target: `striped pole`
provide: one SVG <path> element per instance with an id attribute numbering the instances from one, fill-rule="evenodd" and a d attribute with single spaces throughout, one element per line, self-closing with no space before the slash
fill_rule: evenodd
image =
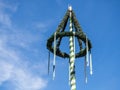
<path id="1" fill-rule="evenodd" d="M 74 40 L 73 36 L 70 36 L 69 41 L 70 46 L 69 44 L 70 50 L 70 80 L 71 90 L 76 90 L 76 85 L 75 72 L 75 55 L 74 50 L 75 52 L 74 47 Z M 70 6 L 69 5 L 70 17 L 70 32 L 73 32 L 72 25 L 72 13 L 71 10 L 72 12 L 72 7 Z"/>

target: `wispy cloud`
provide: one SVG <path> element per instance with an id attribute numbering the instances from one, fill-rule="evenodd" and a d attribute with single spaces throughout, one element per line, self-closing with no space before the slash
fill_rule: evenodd
<path id="1" fill-rule="evenodd" d="M 46 28 L 47 26 L 47 24 L 45 23 L 40 22 L 36 24 L 36 28 Z"/>
<path id="2" fill-rule="evenodd" d="M 24 70 L 20 68 L 15 69 L 14 67 L 15 71 L 14 69 L 15 73 L 14 71 L 13 76 L 11 80 L 12 80 L 17 89 L 18 90 L 40 90 L 44 88 L 45 87 L 46 87 L 47 82 L 43 79 L 37 76 L 33 75 L 29 72 L 24 69 Z"/>
<path id="3" fill-rule="evenodd" d="M 0 2 L 0 25 L 10 26 L 8 27 L 10 27 L 12 23 L 10 17 L 10 16 L 7 12 L 6 14 L 6 10 L 8 10 L 14 12 L 17 10 L 17 6 L 13 5 L 15 6 L 7 4 L 6 4 L 1 1 Z"/>
<path id="4" fill-rule="evenodd" d="M 42 31 L 40 32 L 43 33 L 49 30 L 47 29 L 49 28 L 55 23 L 54 20 L 46 20 L 48 21 L 38 22 L 36 22 L 32 25 L 36 28 L 35 29 Z"/>
<path id="5" fill-rule="evenodd" d="M 11 81 L 15 87 L 16 89 L 13 90 L 40 90 L 45 87 L 46 87 L 47 83 L 48 82 L 40 77 L 41 76 L 36 75 L 29 69 L 26 61 L 24 61 L 24 58 L 22 58 L 17 54 L 18 53 L 12 50 L 9 50 L 8 48 L 3 45 L 6 43 L 2 42 L 1 41 L 0 50 L 0 67 L 1 65 L 0 71 L 1 75 L 0 73 L 0 85 L 4 84 L 5 81 Z"/>
<path id="6" fill-rule="evenodd" d="M 8 4 L 2 1 L 0 1 L 0 9 L 3 10 L 7 9 L 13 12 L 15 12 L 17 9 L 17 4 L 11 5 L 12 4 Z"/>
<path id="7" fill-rule="evenodd" d="M 36 73 L 38 69 L 35 68 L 35 64 L 31 64 L 33 63 L 27 59 L 31 59 L 30 58 L 26 58 L 24 54 L 24 53 L 26 50 L 24 48 L 30 47 L 33 42 L 36 42 L 37 38 L 31 33 L 23 32 L 18 29 L 14 28 L 13 23 L 12 25 L 12 20 L 9 13 L 5 12 L 6 9 L 8 9 L 16 11 L 15 7 L 13 7 L 7 4 L 5 4 L 2 2 L 0 2 L 0 37 L 0 72 L 0 86 L 4 85 L 4 81 L 5 82 L 9 81 L 9 84 L 12 84 L 12 90 L 43 90 L 47 85 L 47 80 L 46 80 L 40 76 L 41 74 L 38 75 L 33 72 L 33 70 L 36 70 Z M 41 63 L 39 65 L 41 66 L 45 63 Z M 37 66 L 37 68 L 41 69 L 42 68 Z M 31 68 L 29 68 L 29 65 L 31 65 Z M 44 26 L 40 26 L 43 27 L 44 29 Z M 19 49 L 22 48 L 24 49 Z M 42 69 L 44 69 L 43 67 Z M 9 88 L 7 89 L 9 90 Z M 7 90 L 6 88 L 5 90 Z"/>
<path id="8" fill-rule="evenodd" d="M 4 11 L 3 13 L 0 9 L 0 25 L 5 25 L 10 27 L 11 25 L 11 21 L 9 15 L 7 15 Z"/>

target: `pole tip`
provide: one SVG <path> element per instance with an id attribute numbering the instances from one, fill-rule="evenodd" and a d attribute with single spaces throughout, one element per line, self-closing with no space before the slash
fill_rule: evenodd
<path id="1" fill-rule="evenodd" d="M 69 12 L 70 11 L 72 11 L 72 6 L 70 4 L 68 7 Z"/>

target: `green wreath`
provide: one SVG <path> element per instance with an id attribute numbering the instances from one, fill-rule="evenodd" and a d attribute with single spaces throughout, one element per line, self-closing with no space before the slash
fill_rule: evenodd
<path id="1" fill-rule="evenodd" d="M 63 52 L 59 49 L 59 45 L 61 44 L 59 44 L 61 39 L 64 37 L 68 37 L 73 36 L 77 37 L 78 40 L 82 40 L 85 44 L 86 42 L 86 35 L 82 34 L 84 33 L 78 32 L 75 33 L 71 32 L 56 32 L 56 39 L 58 42 L 56 46 L 56 55 L 64 58 L 70 58 L 69 54 L 65 53 L 67 52 Z M 54 50 L 54 47 L 52 46 L 54 41 L 54 33 L 47 41 L 47 49 L 50 50 L 53 54 Z M 75 53 L 75 58 L 81 57 L 86 55 L 86 47 L 83 49 L 79 49 L 81 50 L 77 53 Z M 89 39 L 87 39 L 88 43 L 87 41 L 88 45 L 88 50 L 92 49 L 90 48 L 92 47 Z M 79 41 L 79 45 L 82 45 L 80 43 Z"/>

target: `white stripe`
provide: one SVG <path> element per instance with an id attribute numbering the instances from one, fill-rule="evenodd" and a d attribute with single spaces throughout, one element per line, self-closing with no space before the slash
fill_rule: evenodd
<path id="1" fill-rule="evenodd" d="M 72 57 L 70 61 L 71 62 L 69 63 L 74 62 L 74 57 Z"/>
<path id="2" fill-rule="evenodd" d="M 74 55 L 74 51 L 73 53 L 72 51 L 70 55 L 73 56 Z M 71 50 L 73 51 L 75 49 Z"/>
<path id="3" fill-rule="evenodd" d="M 70 41 L 72 41 L 72 38 L 70 38 Z"/>
<path id="4" fill-rule="evenodd" d="M 71 82 L 71 84 L 75 84 L 76 83 L 75 79 L 72 79 Z"/>
<path id="5" fill-rule="evenodd" d="M 71 88 L 71 90 L 72 90 L 76 89 L 76 85 L 72 85 Z"/>
<path id="6" fill-rule="evenodd" d="M 70 42 L 70 46 L 72 46 L 74 44 Z"/>
<path id="7" fill-rule="evenodd" d="M 70 65 L 71 68 L 74 67 L 74 63 L 71 63 L 71 67 Z"/>
<path id="8" fill-rule="evenodd" d="M 70 27 L 72 27 L 72 23 L 70 23 Z"/>
<path id="9" fill-rule="evenodd" d="M 71 46 L 70 51 L 73 51 L 74 53 L 74 47 L 72 47 Z"/>

